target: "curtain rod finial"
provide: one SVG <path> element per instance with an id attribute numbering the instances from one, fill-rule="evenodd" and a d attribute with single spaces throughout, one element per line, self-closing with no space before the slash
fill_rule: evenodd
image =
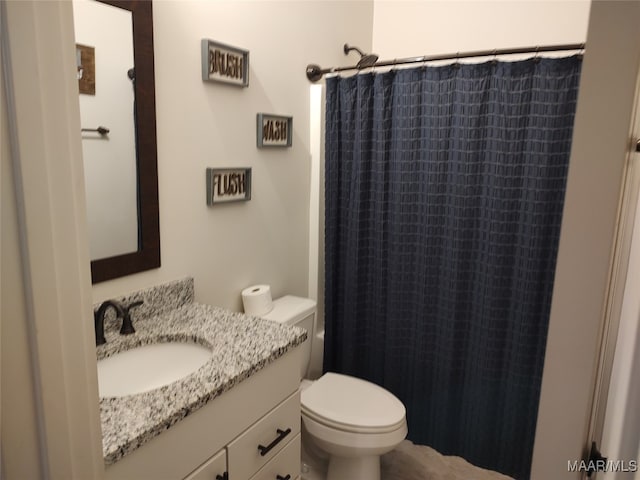
<path id="1" fill-rule="evenodd" d="M 306 73 L 307 77 L 311 82 L 315 82 L 321 79 L 323 75 L 323 74 L 319 65 L 313 64 L 309 64 L 306 69 Z"/>

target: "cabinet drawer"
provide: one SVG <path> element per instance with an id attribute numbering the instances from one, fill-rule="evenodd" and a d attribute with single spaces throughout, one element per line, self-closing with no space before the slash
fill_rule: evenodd
<path id="1" fill-rule="evenodd" d="M 299 479 L 301 462 L 300 448 L 300 434 L 298 434 L 270 461 L 259 470 L 250 480 L 275 480 L 279 478 L 290 480 Z"/>
<path id="2" fill-rule="evenodd" d="M 225 474 L 227 471 L 227 462 L 226 449 L 223 449 L 185 478 L 185 480 L 221 480 L 225 479 Z"/>
<path id="3" fill-rule="evenodd" d="M 227 446 L 228 464 L 231 480 L 241 480 L 248 479 L 285 447 L 300 431 L 300 396 L 298 390 L 295 393 L 281 403 L 233 441 Z"/>

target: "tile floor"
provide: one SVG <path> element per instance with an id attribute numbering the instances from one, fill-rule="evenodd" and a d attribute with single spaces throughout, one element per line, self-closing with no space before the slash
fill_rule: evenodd
<path id="1" fill-rule="evenodd" d="M 392 452 L 382 457 L 381 480 L 467 480 L 471 478 L 475 480 L 514 480 L 504 475 L 474 466 L 459 457 L 449 456 L 444 456 L 429 447 L 414 444 L 406 439 Z M 303 466 L 302 480 L 325 480 L 323 473 Z"/>

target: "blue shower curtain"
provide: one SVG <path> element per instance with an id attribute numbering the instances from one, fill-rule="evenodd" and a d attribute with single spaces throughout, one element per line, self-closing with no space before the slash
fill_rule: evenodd
<path id="1" fill-rule="evenodd" d="M 346 373 L 373 381 L 395 393 L 406 405 L 410 439 L 521 480 L 529 479 L 561 218 L 581 62 L 577 57 L 428 67 L 327 79 L 326 111 L 325 246 L 325 370 Z"/>

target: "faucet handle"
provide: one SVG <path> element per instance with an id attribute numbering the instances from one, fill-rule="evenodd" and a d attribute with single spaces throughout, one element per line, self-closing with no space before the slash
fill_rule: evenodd
<path id="1" fill-rule="evenodd" d="M 123 317 L 122 326 L 120 332 L 120 334 L 126 335 L 135 333 L 135 329 L 134 329 L 130 315 L 130 309 L 137 307 L 143 304 L 143 301 L 137 301 L 123 307 Z"/>
<path id="2" fill-rule="evenodd" d="M 94 311 L 94 316 L 95 336 L 96 346 L 102 345 L 106 343 L 106 339 L 104 334 L 103 319 L 103 315 L 97 311 Z"/>
<path id="3" fill-rule="evenodd" d="M 105 300 L 94 313 L 94 321 L 96 337 L 96 346 L 106 343 L 104 332 L 104 320 L 107 309 L 111 307 L 116 311 L 116 318 L 123 317 L 123 306 L 117 301 L 112 299 L 110 300 Z"/>

